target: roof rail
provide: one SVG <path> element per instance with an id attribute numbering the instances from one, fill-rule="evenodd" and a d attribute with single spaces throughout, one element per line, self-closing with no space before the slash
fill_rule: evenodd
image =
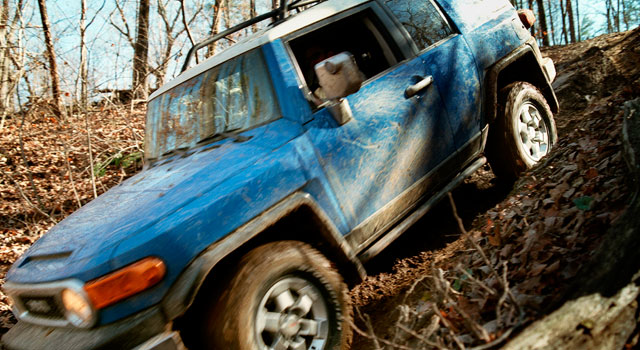
<path id="1" fill-rule="evenodd" d="M 266 13 L 250 19 L 224 31 L 206 39 L 196 44 L 189 50 L 182 68 L 181 73 L 185 71 L 189 66 L 191 60 L 197 51 L 217 41 L 257 23 L 261 22 L 268 19 L 273 19 L 275 24 L 283 20 L 290 16 L 290 12 L 297 9 L 299 13 L 304 6 L 314 5 L 325 1 L 327 0 L 292 0 L 294 1 L 283 0 L 280 7 Z"/>

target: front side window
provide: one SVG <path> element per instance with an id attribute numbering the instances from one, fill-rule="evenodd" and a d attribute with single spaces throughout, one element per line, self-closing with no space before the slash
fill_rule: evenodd
<path id="1" fill-rule="evenodd" d="M 167 91 L 149 102 L 147 112 L 145 146 L 145 156 L 149 159 L 155 159 L 174 150 L 194 147 L 199 142 L 225 132 L 246 130 L 280 117 L 273 87 L 260 49 L 249 52 L 213 68 Z"/>
<path id="2" fill-rule="evenodd" d="M 367 79 L 371 78 L 384 71 L 395 64 L 401 59 L 399 51 L 384 28 L 382 24 L 371 8 L 365 10 L 325 25 L 290 41 L 289 44 L 308 88 L 318 97 L 322 99 L 322 94 L 317 93 L 320 87 L 313 67 L 323 60 L 343 52 L 348 52 L 353 55 L 359 68 Z"/>
<path id="3" fill-rule="evenodd" d="M 385 3 L 405 28 L 413 39 L 419 50 L 423 50 L 452 34 L 452 30 L 440 13 L 436 6 L 429 0 L 386 0 Z"/>

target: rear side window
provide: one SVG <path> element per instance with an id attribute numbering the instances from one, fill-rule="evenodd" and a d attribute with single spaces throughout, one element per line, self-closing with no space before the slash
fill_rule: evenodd
<path id="1" fill-rule="evenodd" d="M 441 14 L 437 7 L 429 0 L 384 0 L 385 3 L 406 29 L 414 41 L 419 50 L 423 50 L 430 46 L 447 37 L 453 33 L 451 28 Z"/>

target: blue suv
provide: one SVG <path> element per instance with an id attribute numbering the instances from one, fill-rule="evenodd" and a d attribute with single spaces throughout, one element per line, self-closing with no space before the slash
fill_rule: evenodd
<path id="1" fill-rule="evenodd" d="M 8 349 L 164 349 L 313 350 L 348 349 L 351 340 L 349 286 L 357 283 L 366 275 L 363 265 L 413 224 L 449 191 L 488 161 L 498 177 L 513 179 L 547 155 L 557 138 L 553 114 L 559 107 L 550 83 L 556 77 L 553 62 L 543 58 L 528 30 L 534 19 L 530 12 L 517 12 L 507 0 L 294 0 L 193 47 L 181 75 L 149 97 L 145 141 L 146 168 L 65 219 L 35 243 L 10 269 L 3 287 L 12 300 L 18 323 L 2 338 Z M 188 65 L 199 49 L 262 21 L 270 21 L 262 30 L 192 68 Z"/>

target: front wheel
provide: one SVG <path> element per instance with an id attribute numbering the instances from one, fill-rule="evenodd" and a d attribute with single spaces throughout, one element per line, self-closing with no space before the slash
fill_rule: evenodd
<path id="1" fill-rule="evenodd" d="M 527 82 L 518 82 L 509 85 L 501 90 L 500 97 L 499 113 L 497 119 L 490 128 L 489 142 L 487 155 L 492 168 L 497 177 L 507 179 L 515 179 L 524 171 L 529 169 L 550 152 L 557 139 L 556 125 L 550 108 L 544 97 L 537 88 Z"/>
<path id="2" fill-rule="evenodd" d="M 207 349 L 258 350 L 342 350 L 348 348 L 351 340 L 351 329 L 348 321 L 351 316 L 351 308 L 346 286 L 339 275 L 324 256 L 306 244 L 294 241 L 280 241 L 261 246 L 251 251 L 242 258 L 228 284 L 218 300 L 211 300 L 202 327 L 202 342 Z"/>

